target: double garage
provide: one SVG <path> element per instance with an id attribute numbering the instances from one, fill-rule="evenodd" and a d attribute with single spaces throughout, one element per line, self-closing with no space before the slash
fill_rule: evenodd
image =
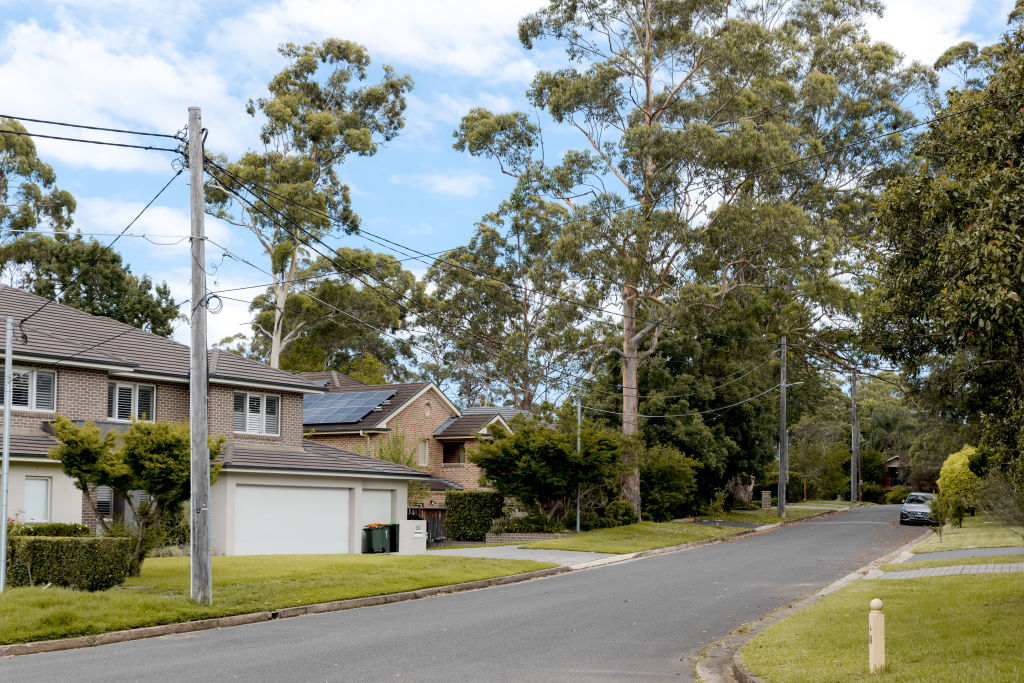
<path id="1" fill-rule="evenodd" d="M 375 522 L 392 522 L 406 519 L 407 484 L 405 479 L 339 477 L 224 471 L 211 491 L 214 553 L 229 555 L 300 554 L 357 553 L 361 551 L 363 525 Z"/>

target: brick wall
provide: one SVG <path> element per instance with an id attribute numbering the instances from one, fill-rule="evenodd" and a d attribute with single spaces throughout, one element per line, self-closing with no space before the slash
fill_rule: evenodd
<path id="1" fill-rule="evenodd" d="M 486 487 L 480 486 L 479 481 L 483 471 L 476 465 L 469 461 L 469 455 L 477 449 L 477 442 L 473 440 L 464 442 L 465 452 L 465 463 L 441 463 L 439 473 L 435 475 L 457 484 L 468 490 L 490 490 Z"/>
<path id="2" fill-rule="evenodd" d="M 209 432 L 211 436 L 224 435 L 230 441 L 241 443 L 275 444 L 290 448 L 301 447 L 302 433 L 302 395 L 298 393 L 250 390 L 254 393 L 263 393 L 281 396 L 280 436 L 233 433 L 233 407 L 234 393 L 245 389 L 216 384 L 210 384 L 208 398 L 209 406 Z"/>

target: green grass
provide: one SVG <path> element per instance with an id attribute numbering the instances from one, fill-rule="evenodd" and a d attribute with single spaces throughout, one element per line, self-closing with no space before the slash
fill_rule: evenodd
<path id="1" fill-rule="evenodd" d="M 743 530 L 732 527 L 718 527 L 678 522 L 657 523 L 653 522 L 642 522 L 637 524 L 585 532 L 572 536 L 528 543 L 520 546 L 524 548 L 564 550 L 601 553 L 622 554 L 678 545 L 708 539 L 733 535 Z"/>
<path id="2" fill-rule="evenodd" d="M 765 510 L 761 509 L 753 510 L 736 510 L 728 512 L 720 520 L 725 521 L 752 523 L 762 525 L 775 523 L 783 521 L 798 519 L 826 512 L 825 510 L 795 508 L 787 506 L 786 515 L 784 519 L 778 517 L 777 510 L 773 509 Z"/>
<path id="3" fill-rule="evenodd" d="M 789 505 L 812 505 L 824 507 L 833 507 L 839 509 L 849 508 L 851 505 L 849 501 L 823 500 L 810 500 L 796 503 L 792 503 Z"/>
<path id="4" fill-rule="evenodd" d="M 296 555 L 284 556 L 213 557 L 214 605 L 200 607 L 189 600 L 189 558 L 153 558 L 145 561 L 141 576 L 129 579 L 125 586 L 150 586 L 139 590 L 116 589 L 93 593 L 35 587 L 13 588 L 0 595 L 0 644 L 86 635 L 116 630 L 275 609 L 314 603 L 385 594 L 502 576 L 547 568 L 556 565 L 530 561 L 451 557 L 360 555 Z"/>
<path id="5" fill-rule="evenodd" d="M 996 564 L 1024 562 L 1024 555 L 998 555 L 992 556 L 927 560 L 885 564 L 877 568 L 884 572 L 905 571 L 938 567 L 981 564 Z"/>
<path id="6" fill-rule="evenodd" d="M 999 525 L 990 521 L 985 515 L 972 516 L 964 517 L 962 529 L 948 525 L 944 528 L 941 540 L 934 534 L 911 549 L 912 553 L 924 553 L 940 551 L 987 547 L 1014 547 L 1024 545 L 1024 541 L 1020 535 L 1015 535 Z"/>
<path id="7" fill-rule="evenodd" d="M 742 660 L 747 669 L 773 683 L 783 683 L 867 680 L 883 682 L 954 681 L 1024 681 L 1024 659 L 1019 655 L 1024 647 L 1024 580 L 1014 575 L 972 575 L 888 581 L 859 580 L 788 618 L 778 622 L 750 641 L 742 650 Z M 867 621 L 870 600 L 877 597 L 884 601 L 886 644 L 886 670 L 877 676 L 868 674 Z"/>

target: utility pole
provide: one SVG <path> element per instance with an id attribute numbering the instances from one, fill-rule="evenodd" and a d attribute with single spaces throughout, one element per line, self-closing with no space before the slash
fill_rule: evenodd
<path id="1" fill-rule="evenodd" d="M 12 353 L 14 320 L 12 316 L 6 316 L 6 332 L 3 395 L 2 474 L 2 494 L 0 494 L 0 593 L 4 592 L 6 585 L 7 557 L 8 540 L 7 533 L 9 476 L 10 440 L 13 378 Z"/>
<path id="2" fill-rule="evenodd" d="M 786 423 L 787 371 L 786 365 L 787 339 L 784 334 L 781 338 L 780 351 L 780 416 L 779 439 L 779 471 L 778 494 L 778 517 L 785 518 L 786 492 L 786 487 L 788 475 L 788 436 Z"/>
<path id="3" fill-rule="evenodd" d="M 188 158 L 190 171 L 191 257 L 192 293 L 191 298 L 190 415 L 191 468 L 190 561 L 191 599 L 200 604 L 212 604 L 212 571 L 209 502 L 210 483 L 209 474 L 207 318 L 206 299 L 203 170 L 203 146 L 200 108 L 191 106 L 188 110 Z"/>
<path id="4" fill-rule="evenodd" d="M 581 394 L 577 394 L 577 433 L 576 448 L 579 462 L 581 460 Z M 577 486 L 576 509 L 576 532 L 580 533 L 580 482 L 578 481 Z"/>
<path id="5" fill-rule="evenodd" d="M 857 368 L 855 365 L 851 373 L 851 419 L 852 423 L 851 434 L 851 503 L 860 500 L 860 438 L 859 423 L 857 411 Z"/>

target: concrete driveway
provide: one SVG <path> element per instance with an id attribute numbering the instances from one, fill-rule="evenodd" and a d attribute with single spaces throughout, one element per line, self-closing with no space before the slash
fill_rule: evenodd
<path id="1" fill-rule="evenodd" d="M 460 556 L 465 557 L 503 559 L 516 559 L 555 563 L 561 566 L 572 566 L 615 556 L 611 554 L 554 550 L 528 549 L 512 545 L 500 546 L 433 550 L 428 551 L 428 555 Z"/>

